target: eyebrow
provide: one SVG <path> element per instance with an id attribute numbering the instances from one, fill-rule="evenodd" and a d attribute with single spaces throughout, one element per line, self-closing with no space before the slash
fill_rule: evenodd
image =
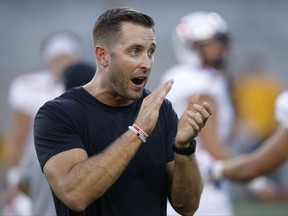
<path id="1" fill-rule="evenodd" d="M 131 45 L 131 47 L 130 45 L 128 49 L 135 48 L 141 48 L 146 47 L 140 44 L 136 43 L 134 44 Z M 153 42 L 149 48 L 149 49 L 152 48 L 156 49 L 156 47 L 157 47 L 155 42 Z"/>

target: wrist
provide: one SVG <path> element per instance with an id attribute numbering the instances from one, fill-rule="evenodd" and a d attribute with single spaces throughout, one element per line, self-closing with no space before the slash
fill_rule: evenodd
<path id="1" fill-rule="evenodd" d="M 192 140 L 192 141 L 185 146 L 181 146 L 180 148 L 177 144 L 173 144 L 173 149 L 175 153 L 182 155 L 191 155 L 195 153 L 196 149 L 196 143 L 197 143 L 195 139 Z"/>
<path id="2" fill-rule="evenodd" d="M 211 176 L 213 180 L 217 181 L 222 179 L 224 175 L 224 162 L 222 161 L 215 161 L 212 166 L 210 172 Z"/>
<path id="3" fill-rule="evenodd" d="M 134 125 L 128 127 L 128 129 L 135 133 L 141 141 L 145 143 L 148 137 L 149 137 L 148 134 L 147 134 L 140 128 L 135 124 L 132 124 Z"/>
<path id="4" fill-rule="evenodd" d="M 185 144 L 181 144 L 181 145 L 177 143 L 175 143 L 175 147 L 180 149 L 184 148 L 188 148 L 190 146 L 190 142 L 189 142 Z"/>

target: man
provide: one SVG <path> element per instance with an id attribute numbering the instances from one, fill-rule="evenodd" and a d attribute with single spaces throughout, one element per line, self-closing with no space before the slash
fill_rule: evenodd
<path id="1" fill-rule="evenodd" d="M 262 175 L 267 174 L 275 169 L 285 162 L 288 158 L 288 94 L 287 90 L 280 94 L 277 98 L 276 103 L 275 116 L 278 123 L 278 126 L 272 135 L 269 136 L 261 145 L 258 149 L 250 153 L 240 155 L 235 158 L 225 161 L 218 161 L 212 168 L 213 179 L 220 179 L 221 177 L 225 177 L 233 180 L 244 181 L 250 180 Z"/>
<path id="2" fill-rule="evenodd" d="M 156 46 L 154 34 L 154 21 L 150 16 L 130 8 L 116 8 L 108 10 L 101 15 L 96 22 L 93 31 L 93 38 L 94 50 L 97 68 L 93 79 L 83 87 L 75 88 L 52 101 L 45 104 L 39 111 L 35 119 L 34 126 L 35 145 L 39 161 L 43 171 L 52 189 L 57 215 L 166 215 L 166 201 L 168 196 L 174 208 L 182 215 L 193 215 L 197 209 L 203 187 L 195 156 L 195 138 L 205 124 L 212 112 L 208 102 L 201 105 L 191 103 L 179 121 L 170 103 L 165 98 L 172 86 L 173 80 L 168 81 L 150 93 L 145 87 L 153 65 Z"/>
<path id="3" fill-rule="evenodd" d="M 32 169 L 33 160 L 36 157 L 35 152 L 32 128 L 34 118 L 38 110 L 45 102 L 58 96 L 65 91 L 61 78 L 63 69 L 69 65 L 79 61 L 81 54 L 81 43 L 80 38 L 72 32 L 64 31 L 60 31 L 50 35 L 41 43 L 41 54 L 45 64 L 43 70 L 25 74 L 18 76 L 10 85 L 8 100 L 12 110 L 12 114 L 10 126 L 7 136 L 7 140 L 6 144 L 7 150 L 7 182 L 8 186 L 7 195 L 7 209 L 13 208 L 13 214 L 18 215 L 51 215 L 55 214 L 55 210 L 53 204 L 49 187 L 38 165 Z M 26 213 L 23 209 L 27 209 L 25 204 L 23 208 L 21 207 L 24 202 L 18 200 L 26 200 L 18 197 L 24 196 L 14 196 L 17 183 L 20 184 L 22 190 L 28 193 L 32 201 L 32 210 Z M 12 203 L 20 203 L 15 205 Z M 7 213 L 10 214 L 10 209 Z"/>

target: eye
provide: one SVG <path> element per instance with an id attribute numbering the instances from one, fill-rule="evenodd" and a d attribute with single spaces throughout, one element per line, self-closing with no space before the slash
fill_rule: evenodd
<path id="1" fill-rule="evenodd" d="M 131 54 L 134 55 L 138 55 L 140 52 L 141 51 L 137 48 L 133 48 L 132 50 L 131 48 Z"/>
<path id="2" fill-rule="evenodd" d="M 155 51 L 154 47 L 153 49 L 149 49 L 148 54 L 148 55 L 151 59 L 154 55 Z"/>

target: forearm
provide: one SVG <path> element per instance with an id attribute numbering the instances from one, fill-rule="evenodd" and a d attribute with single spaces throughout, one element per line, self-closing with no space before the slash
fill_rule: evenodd
<path id="1" fill-rule="evenodd" d="M 7 167 L 9 168 L 18 167 L 20 163 L 24 149 L 24 145 L 25 145 L 24 141 L 18 140 L 15 139 L 17 138 L 9 137 L 11 138 L 7 138 L 6 159 Z"/>
<path id="2" fill-rule="evenodd" d="M 194 139 L 199 133 L 204 126 L 212 112 L 212 109 L 208 103 L 204 102 L 203 106 L 194 103 L 193 100 L 189 101 L 187 109 L 179 119 L 174 149 L 175 153 L 174 162 L 174 166 L 172 182 L 171 203 L 175 210 L 182 215 L 193 215 L 198 208 L 203 188 L 202 178 L 198 167 L 195 154 L 195 150 L 196 144 Z"/>
<path id="3" fill-rule="evenodd" d="M 7 152 L 6 154 L 7 158 L 7 166 L 10 167 L 18 167 L 24 150 L 31 125 L 32 120 L 30 116 L 23 112 L 18 111 L 14 111 L 11 120 L 10 126 L 8 131 L 6 140 Z"/>
<path id="4" fill-rule="evenodd" d="M 248 154 L 240 156 L 239 156 L 230 160 L 224 161 L 223 162 L 223 176 L 232 180 L 236 180 L 243 181 L 250 180 L 255 177 L 259 176 L 259 168 L 261 168 L 257 162 L 255 163 L 253 159 L 252 155 Z"/>
<path id="5" fill-rule="evenodd" d="M 239 181 L 247 181 L 251 180 L 256 177 L 260 176 L 268 172 L 270 165 L 269 161 L 268 163 L 265 162 L 267 157 L 263 159 L 258 153 L 260 152 L 252 152 L 254 153 L 249 153 L 237 156 L 237 157 L 224 161 L 217 161 L 213 163 L 211 171 L 212 178 L 218 180 L 224 177 L 232 180 Z"/>
<path id="6" fill-rule="evenodd" d="M 184 215 L 193 215 L 197 209 L 199 204 L 202 191 L 203 185 L 195 154 L 189 155 L 188 156 L 184 155 L 175 154 L 175 162 L 172 183 L 172 188 L 171 197 L 172 205 L 179 214 Z"/>
<path id="7" fill-rule="evenodd" d="M 141 140 L 132 132 L 129 130 L 109 146 L 105 151 L 78 163 L 72 167 L 66 175 L 62 178 L 60 183 L 56 179 L 52 180 L 52 187 L 57 196 L 70 208 L 76 211 L 82 211 L 91 203 L 103 195 L 107 190 L 118 178 L 126 167 L 137 151 L 141 144 Z"/>
<path id="8" fill-rule="evenodd" d="M 286 160 L 287 156 L 287 143 L 286 141 L 288 136 L 286 130 L 284 130 L 280 127 L 278 130 L 263 143 L 260 148 L 250 153 L 242 155 L 230 160 L 224 162 L 224 168 L 223 172 L 226 177 L 237 180 L 245 180 L 250 179 L 266 174 L 270 172 L 282 164 Z"/>

